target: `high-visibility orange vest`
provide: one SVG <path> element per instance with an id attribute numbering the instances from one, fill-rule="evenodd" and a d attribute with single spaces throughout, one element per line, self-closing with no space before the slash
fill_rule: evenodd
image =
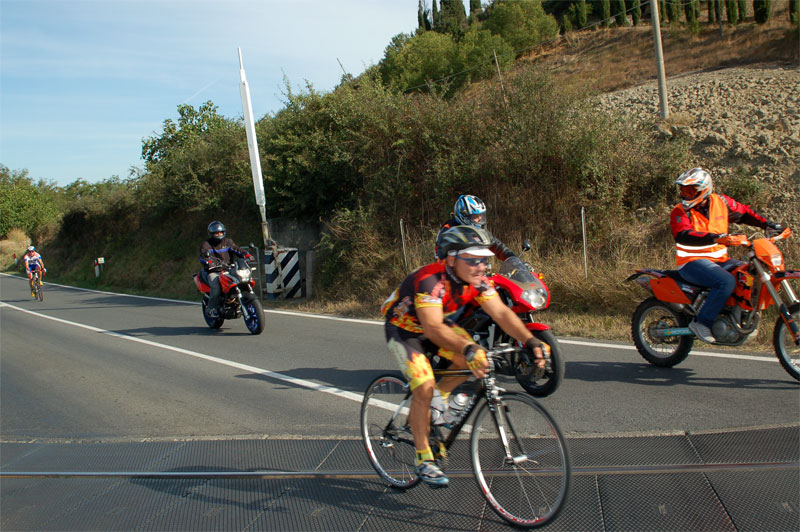
<path id="1" fill-rule="evenodd" d="M 680 204 L 679 206 L 691 221 L 694 230 L 701 232 L 728 233 L 728 207 L 724 200 L 717 194 L 710 194 L 709 199 L 709 210 L 707 218 L 695 210 L 691 209 L 687 212 Z M 715 243 L 699 246 L 692 246 L 676 243 L 676 262 L 679 267 L 693 260 L 706 259 L 716 262 L 723 262 L 728 260 L 727 246 Z"/>

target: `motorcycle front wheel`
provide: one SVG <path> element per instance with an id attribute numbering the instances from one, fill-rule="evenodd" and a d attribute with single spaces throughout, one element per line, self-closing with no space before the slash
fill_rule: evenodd
<path id="1" fill-rule="evenodd" d="M 208 299 L 203 297 L 202 306 L 202 311 L 204 319 L 207 324 L 209 328 L 216 329 L 220 328 L 224 322 L 224 317 L 213 318 L 209 316 L 207 311 Z"/>
<path id="2" fill-rule="evenodd" d="M 782 317 L 779 316 L 776 323 L 773 336 L 773 342 L 776 355 L 784 369 L 796 380 L 800 380 L 800 348 L 794 342 L 792 336 L 785 323 Z M 796 323 L 800 323 L 800 304 L 796 304 L 789 308 L 789 312 Z"/>
<path id="3" fill-rule="evenodd" d="M 640 355 L 652 364 L 661 367 L 671 367 L 685 360 L 691 350 L 694 340 L 694 336 L 675 336 L 667 337 L 659 333 L 665 329 L 684 327 L 688 326 L 688 317 L 675 311 L 655 297 L 651 297 L 642 302 L 635 310 L 632 320 L 632 335 L 633 341 Z"/>
<path id="4" fill-rule="evenodd" d="M 513 366 L 515 378 L 525 391 L 534 397 L 546 397 L 555 392 L 563 380 L 565 371 L 565 361 L 558 342 L 551 330 L 531 331 L 537 339 L 546 345 L 545 349 L 546 363 L 544 370 L 540 371 L 532 362 L 518 359 Z"/>
<path id="5" fill-rule="evenodd" d="M 265 317 L 262 304 L 258 299 L 254 298 L 249 299 L 244 299 L 243 302 L 246 307 L 246 311 L 250 318 L 244 318 L 245 324 L 249 332 L 254 335 L 262 334 L 265 326 Z"/>

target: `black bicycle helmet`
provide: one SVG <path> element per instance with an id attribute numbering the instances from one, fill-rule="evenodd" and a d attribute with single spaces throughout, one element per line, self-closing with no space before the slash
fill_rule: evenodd
<path id="1" fill-rule="evenodd" d="M 470 225 L 458 225 L 450 228 L 443 232 L 439 240 L 438 255 L 439 259 L 443 259 L 449 254 L 456 254 L 462 251 L 472 248 L 481 255 L 490 255 L 492 254 L 488 249 L 491 244 L 491 239 L 487 231 L 481 228 Z"/>
<path id="2" fill-rule="evenodd" d="M 209 239 L 216 242 L 220 242 L 226 235 L 226 229 L 223 223 L 219 221 L 212 221 L 207 228 L 208 232 Z M 223 234 L 221 238 L 214 234 L 218 232 L 222 232 Z"/>

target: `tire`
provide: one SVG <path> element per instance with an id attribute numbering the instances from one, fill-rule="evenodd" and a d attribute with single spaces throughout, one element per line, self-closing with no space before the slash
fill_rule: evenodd
<path id="1" fill-rule="evenodd" d="M 546 356 L 547 362 L 543 373 L 537 372 L 535 365 L 521 362 L 514 364 L 514 373 L 517 380 L 526 392 L 536 397 L 546 397 L 555 392 L 563 380 L 565 372 L 565 361 L 559 344 L 554 334 L 549 330 L 538 331 L 531 331 L 537 339 L 549 346 L 549 356 Z"/>
<path id="2" fill-rule="evenodd" d="M 800 347 L 795 345 L 791 335 L 782 317 L 778 317 L 774 330 L 773 339 L 773 343 L 776 355 L 784 369 L 796 380 L 800 380 Z M 789 311 L 796 324 L 800 322 L 800 304 L 796 304 L 789 307 Z"/>
<path id="3" fill-rule="evenodd" d="M 571 469 L 565 441 L 557 424 L 545 408 L 529 396 L 519 393 L 503 393 L 500 397 L 501 404 L 494 415 L 485 400 L 477 409 L 471 437 L 471 455 L 476 481 L 492 509 L 502 518 L 513 525 L 522 528 L 537 528 L 553 520 L 561 511 L 569 491 Z M 508 441 L 510 451 L 515 460 L 507 462 L 505 448 L 498 427 L 501 423 Z"/>
<path id="4" fill-rule="evenodd" d="M 694 336 L 687 336 L 659 337 L 654 335 L 655 330 L 660 328 L 683 327 L 688 326 L 688 317 L 674 310 L 654 297 L 651 297 L 642 302 L 634 312 L 632 320 L 632 335 L 633 341 L 640 355 L 652 364 L 661 367 L 671 367 L 680 363 L 688 356 L 693 344 Z"/>
<path id="5" fill-rule="evenodd" d="M 253 317 L 249 319 L 244 318 L 245 324 L 249 332 L 253 335 L 257 335 L 263 332 L 265 325 L 265 316 L 262 304 L 258 299 L 254 298 L 244 300 L 247 312 Z"/>
<path id="6" fill-rule="evenodd" d="M 375 379 L 366 390 L 361 410 L 361 431 L 369 461 L 384 481 L 394 488 L 405 490 L 416 486 L 421 480 L 415 473 L 416 450 L 407 417 L 411 398 L 411 392 L 405 380 L 395 375 L 384 375 Z"/>
<path id="7" fill-rule="evenodd" d="M 44 298 L 43 291 L 43 289 L 40 278 L 37 278 L 36 282 L 35 282 L 37 297 L 40 302 L 42 302 Z"/>
<path id="8" fill-rule="evenodd" d="M 202 301 L 202 311 L 204 319 L 210 329 L 219 329 L 224 322 L 224 317 L 213 318 L 208 316 L 207 309 L 208 299 L 204 297 Z"/>

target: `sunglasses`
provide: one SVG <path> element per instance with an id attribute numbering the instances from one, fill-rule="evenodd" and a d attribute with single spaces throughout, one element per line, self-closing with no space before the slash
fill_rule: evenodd
<path id="1" fill-rule="evenodd" d="M 460 256 L 456 256 L 456 258 L 465 262 L 471 267 L 476 267 L 481 264 L 487 264 L 490 257 L 474 258 L 465 258 Z"/>

